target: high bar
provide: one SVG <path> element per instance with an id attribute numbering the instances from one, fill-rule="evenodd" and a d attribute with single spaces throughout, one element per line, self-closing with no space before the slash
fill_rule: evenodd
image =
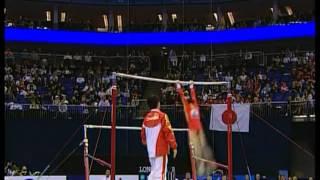
<path id="1" fill-rule="evenodd" d="M 111 126 L 97 125 L 91 125 L 85 124 L 84 126 L 85 128 L 98 129 L 111 129 Z M 121 126 L 116 126 L 116 129 L 134 130 L 141 130 L 141 127 L 137 127 Z M 173 131 L 188 131 L 188 129 L 186 128 L 173 128 Z"/>
<path id="2" fill-rule="evenodd" d="M 127 78 L 138 79 L 143 80 L 156 82 L 167 83 L 173 84 L 177 83 L 177 80 L 171 80 L 156 78 L 147 77 L 141 76 L 133 75 L 122 73 L 117 73 L 115 72 L 113 73 L 115 76 Z M 193 84 L 196 85 L 225 85 L 229 83 L 229 82 L 222 81 L 218 82 L 204 82 L 194 81 Z M 180 81 L 181 84 L 191 84 L 191 82 L 189 81 Z"/>

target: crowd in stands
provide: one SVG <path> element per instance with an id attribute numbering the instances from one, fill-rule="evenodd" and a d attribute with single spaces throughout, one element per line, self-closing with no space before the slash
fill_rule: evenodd
<path id="1" fill-rule="evenodd" d="M 13 162 L 9 161 L 8 161 L 5 166 L 4 169 L 4 175 L 7 176 L 26 176 L 33 175 L 33 176 L 38 175 L 41 173 L 37 171 L 33 173 L 26 167 L 28 166 L 22 165 L 24 166 L 19 166 L 19 165 Z"/>
<path id="2" fill-rule="evenodd" d="M 293 51 L 287 50 L 280 55 L 274 55 L 271 64 L 260 64 L 254 63 L 254 59 L 250 57 L 239 58 L 238 61 L 245 60 L 243 66 L 231 65 L 226 66 L 222 64 L 212 63 L 208 62 L 208 57 L 203 54 L 199 56 L 189 55 L 185 52 L 182 56 L 178 57 L 175 52 L 171 50 L 168 57 L 169 69 L 165 78 L 175 80 L 179 79 L 188 81 L 192 79 L 195 81 L 225 81 L 230 83 L 230 86 L 196 87 L 197 88 L 198 98 L 201 104 L 207 104 L 224 103 L 226 98 L 227 92 L 231 92 L 235 97 L 236 103 L 255 103 L 277 101 L 313 101 L 315 97 L 315 57 L 313 52 L 296 53 Z M 169 84 L 163 86 L 160 93 L 163 104 L 175 104 L 180 102 L 180 97 L 177 96 L 174 85 Z"/>
<path id="3" fill-rule="evenodd" d="M 13 162 L 9 161 L 5 164 L 4 171 L 4 175 L 7 176 L 39 176 L 40 172 L 39 171 L 31 172 L 25 165 L 21 166 Z M 222 170 L 216 170 L 216 171 L 206 177 L 200 177 L 199 179 L 203 180 L 207 180 L 220 179 L 225 180 L 228 178 L 227 177 Z M 279 174 L 278 179 L 279 180 L 295 180 L 302 179 L 295 176 L 291 176 L 287 177 L 280 175 Z M 258 173 L 254 175 L 253 175 L 255 180 L 263 180 L 268 179 L 267 176 L 261 175 Z M 188 172 L 185 175 L 184 180 L 191 180 L 191 174 L 192 173 Z M 105 173 L 107 179 L 110 175 L 110 171 L 108 168 Z M 245 180 L 250 180 L 249 175 L 245 174 Z M 310 177 L 309 178 L 305 178 L 303 179 L 314 180 L 312 179 L 314 178 Z"/>
<path id="4" fill-rule="evenodd" d="M 219 170 L 210 175 L 209 175 L 206 177 L 198 178 L 201 180 L 226 180 L 229 178 L 224 173 L 220 173 Z M 302 179 L 313 180 L 313 177 L 303 178 L 302 178 L 295 176 L 291 176 L 287 177 L 282 175 L 279 175 L 277 179 L 278 180 L 297 180 Z M 251 176 L 254 176 L 250 178 L 250 176 L 248 174 L 244 175 L 244 179 L 247 180 L 253 179 L 258 180 L 267 180 L 268 178 L 267 176 L 261 175 L 258 173 L 256 174 Z M 189 173 L 188 171 L 183 179 L 184 180 L 192 180 L 190 171 Z M 234 177 L 233 177 L 233 179 L 238 179 Z M 273 177 L 272 179 L 274 179 Z"/>
<path id="5" fill-rule="evenodd" d="M 224 17 L 222 21 L 216 22 L 201 22 L 196 18 L 190 21 L 183 21 L 183 23 L 178 21 L 171 21 L 167 20 L 166 22 L 157 20 L 150 22 L 141 24 L 135 23 L 132 21 L 128 24 L 124 24 L 119 30 L 118 27 L 114 27 L 115 22 L 109 22 L 109 28 L 105 31 L 112 32 L 164 32 L 187 31 L 207 31 L 227 29 L 241 28 L 248 27 L 254 27 L 281 24 L 287 24 L 299 22 L 305 22 L 310 21 L 314 19 L 313 15 L 308 13 L 298 13 L 298 12 L 292 15 L 282 15 L 275 19 L 271 16 L 265 17 L 257 17 L 253 19 L 249 19 L 237 20 L 232 24 Z M 13 19 L 5 18 L 5 26 L 14 27 L 21 27 L 35 29 L 51 29 L 55 28 L 55 27 L 52 21 L 46 21 L 38 19 L 32 19 L 22 16 L 17 19 Z M 98 30 L 99 25 L 93 24 L 90 20 L 82 21 L 84 20 L 78 21 L 69 18 L 64 22 L 59 22 L 57 26 L 58 29 L 71 30 L 94 31 Z"/>
<path id="6" fill-rule="evenodd" d="M 110 106 L 112 79 L 112 72 L 114 71 L 146 76 L 150 76 L 150 58 L 142 53 L 138 53 L 138 56 L 134 56 L 126 58 L 119 56 L 109 60 L 101 60 L 101 58 L 87 54 L 83 55 L 77 54 L 71 55 L 69 53 L 63 56 L 55 57 L 52 61 L 42 57 L 36 52 L 29 53 L 26 51 L 20 54 L 14 53 L 9 48 L 5 52 L 6 63 L 5 64 L 5 74 L 4 78 L 5 82 L 5 103 L 30 104 L 34 108 L 39 108 L 40 104 L 66 105 L 99 106 Z M 130 80 L 117 78 L 118 92 L 118 103 L 123 105 L 136 104 L 136 101 L 142 97 L 143 90 L 145 82 L 138 80 Z"/>
<path id="7" fill-rule="evenodd" d="M 114 71 L 145 76 L 151 76 L 150 72 L 151 64 L 149 57 L 141 53 L 128 59 L 120 56 L 113 61 L 109 60 L 102 60 L 88 53 L 84 55 L 68 53 L 51 61 L 45 58 L 41 58 L 37 52 L 16 54 L 7 49 L 5 53 L 6 60 L 5 67 L 5 103 L 32 104 L 36 109 L 41 104 L 66 105 L 77 105 L 110 106 L 111 99 L 112 72 Z M 253 59 L 246 57 L 243 66 L 212 63 L 209 57 L 203 54 L 199 55 L 188 55 L 186 51 L 181 56 L 177 56 L 175 52 L 171 50 L 168 57 L 169 67 L 164 79 L 204 81 L 224 81 L 229 82 L 230 86 L 197 86 L 198 100 L 201 104 L 212 104 L 223 103 L 228 91 L 234 95 L 236 103 L 255 103 L 277 101 L 308 101 L 313 102 L 315 95 L 315 57 L 313 52 L 296 53 L 289 50 L 278 55 L 274 55 L 268 64 L 255 64 Z M 139 99 L 144 99 L 145 81 L 135 80 L 117 79 L 120 90 L 118 94 L 118 104 L 125 105 L 139 105 Z M 164 84 L 159 92 L 162 104 L 177 104 L 181 101 L 177 95 L 174 84 Z"/>

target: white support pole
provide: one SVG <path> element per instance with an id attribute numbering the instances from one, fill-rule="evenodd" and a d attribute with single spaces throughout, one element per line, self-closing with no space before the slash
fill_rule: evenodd
<path id="1" fill-rule="evenodd" d="M 87 128 L 84 124 L 84 137 L 83 141 L 84 145 L 84 159 L 85 175 L 85 180 L 89 180 L 89 166 L 88 151 L 88 145 L 89 147 L 88 143 L 87 132 Z"/>

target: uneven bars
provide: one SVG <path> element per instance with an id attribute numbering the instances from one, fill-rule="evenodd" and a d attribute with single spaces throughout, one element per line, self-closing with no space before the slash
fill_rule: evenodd
<path id="1" fill-rule="evenodd" d="M 107 166 L 107 167 L 111 168 L 111 164 L 108 163 L 98 158 L 96 158 L 92 156 L 89 154 L 87 154 L 88 157 L 96 161 L 103 166 Z"/>
<path id="2" fill-rule="evenodd" d="M 228 166 L 227 166 L 223 164 L 218 163 L 214 161 L 210 161 L 196 156 L 193 156 L 194 159 L 205 162 L 209 164 L 217 165 L 226 169 L 228 169 Z"/>
<path id="3" fill-rule="evenodd" d="M 102 129 L 111 129 L 111 126 L 107 126 L 93 125 L 87 125 L 87 124 L 83 126 L 86 128 L 97 129 L 101 128 Z M 136 127 L 120 126 L 116 126 L 116 129 L 134 130 L 141 130 L 141 127 Z M 188 129 L 186 128 L 173 128 L 173 131 L 188 131 Z"/>
<path id="4" fill-rule="evenodd" d="M 177 83 L 177 80 L 171 80 L 155 78 L 141 76 L 133 75 L 128 74 L 120 73 L 113 72 L 113 75 L 120 77 L 130 78 L 143 80 L 156 82 L 167 83 L 173 84 Z M 217 82 L 202 82 L 194 81 L 193 84 L 196 85 L 225 85 L 230 83 L 228 82 L 223 81 Z M 182 84 L 191 84 L 191 82 L 189 81 L 178 81 Z"/>

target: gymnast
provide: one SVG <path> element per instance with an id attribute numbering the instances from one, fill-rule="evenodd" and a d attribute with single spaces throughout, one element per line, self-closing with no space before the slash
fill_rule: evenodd
<path id="1" fill-rule="evenodd" d="M 201 122 L 199 104 L 198 106 L 196 94 L 193 81 L 190 81 L 190 93 L 187 91 L 183 92 L 180 81 L 177 81 L 176 86 L 177 91 L 181 99 L 184 108 L 185 118 L 188 125 L 189 131 L 188 130 L 189 136 L 189 142 L 193 147 L 193 155 L 197 157 L 202 157 L 210 161 L 214 161 L 214 157 L 213 152 L 209 146 L 207 142 L 203 128 Z M 197 160 L 195 161 L 196 167 L 197 175 L 207 175 L 212 172 L 218 167 L 212 163 L 208 167 L 205 162 Z"/>

